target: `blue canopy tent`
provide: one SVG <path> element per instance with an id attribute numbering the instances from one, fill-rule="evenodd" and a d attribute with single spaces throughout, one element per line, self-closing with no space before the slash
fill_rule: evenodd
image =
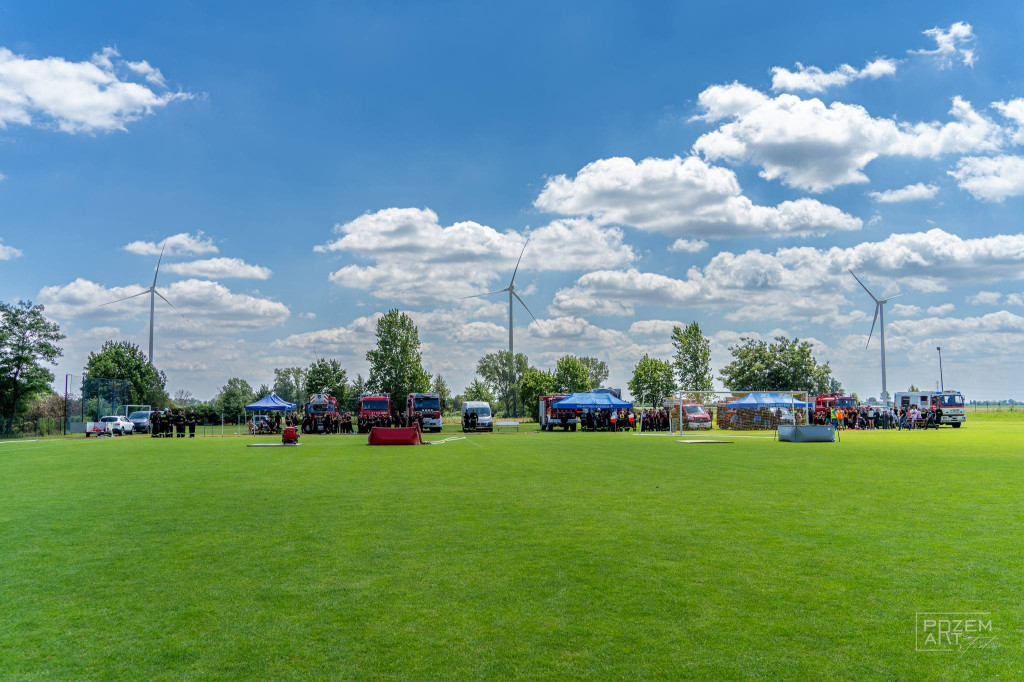
<path id="1" fill-rule="evenodd" d="M 286 402 L 280 398 L 274 393 L 264 397 L 258 401 L 245 407 L 245 412 L 264 411 L 290 411 L 296 409 L 296 404 Z"/>
<path id="2" fill-rule="evenodd" d="M 726 404 L 727 408 L 740 409 L 780 408 L 799 409 L 809 409 L 810 403 L 799 400 L 789 394 L 766 392 L 753 392 L 740 399 Z"/>
<path id="3" fill-rule="evenodd" d="M 561 409 L 624 409 L 633 407 L 633 403 L 621 400 L 610 393 L 601 393 L 586 392 L 582 393 L 573 393 L 551 407 Z"/>

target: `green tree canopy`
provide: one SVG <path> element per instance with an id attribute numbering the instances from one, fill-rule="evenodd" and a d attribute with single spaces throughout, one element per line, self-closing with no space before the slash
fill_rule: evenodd
<path id="1" fill-rule="evenodd" d="M 273 390 L 282 400 L 299 405 L 304 404 L 309 397 L 305 390 L 305 370 L 300 367 L 274 368 L 274 377 Z"/>
<path id="2" fill-rule="evenodd" d="M 486 402 L 492 405 L 495 403 L 495 398 L 488 385 L 484 382 L 475 378 L 466 388 L 462 396 L 462 402 L 475 401 L 481 401 Z"/>
<path id="3" fill-rule="evenodd" d="M 841 392 L 841 384 L 832 377 L 830 366 L 826 363 L 820 365 L 813 356 L 811 345 L 805 341 L 779 336 L 771 344 L 748 337 L 740 338 L 741 344 L 729 348 L 734 360 L 721 370 L 720 378 L 726 387 L 734 391 L 754 391 L 806 390 L 814 394 Z"/>
<path id="4" fill-rule="evenodd" d="M 0 409 L 7 418 L 6 432 L 11 430 L 14 417 L 26 410 L 34 397 L 49 390 L 49 385 L 53 378 L 52 372 L 40 363 L 54 363 L 62 354 L 62 350 L 57 344 L 65 338 L 58 325 L 45 318 L 43 305 L 34 305 L 29 301 L 20 301 L 15 305 L 0 302 Z"/>
<path id="5" fill-rule="evenodd" d="M 452 398 L 451 391 L 440 372 L 434 376 L 430 391 L 438 394 L 442 407 L 442 411 L 449 411 L 451 407 L 450 403 Z"/>
<path id="6" fill-rule="evenodd" d="M 695 320 L 684 329 L 677 326 L 673 328 L 672 343 L 675 350 L 672 363 L 678 387 L 686 392 L 685 397 L 690 400 L 704 402 L 710 398 L 710 393 L 714 390 L 712 369 L 710 363 L 710 342 L 703 334 L 699 325 Z"/>
<path id="7" fill-rule="evenodd" d="M 128 404 L 149 405 L 156 409 L 160 409 L 170 404 L 169 397 L 166 392 L 166 375 L 149 363 L 146 354 L 135 344 L 128 341 L 115 341 L 111 340 L 104 343 L 99 351 L 90 353 L 84 371 L 87 383 L 90 379 L 120 379 L 128 382 L 128 392 L 126 399 Z"/>
<path id="8" fill-rule="evenodd" d="M 324 392 L 336 398 L 340 407 L 346 405 L 349 400 L 349 387 L 347 381 L 347 372 L 340 365 L 336 359 L 316 359 L 304 373 L 304 393 L 299 401 L 290 401 L 303 406 L 312 394 Z"/>
<path id="9" fill-rule="evenodd" d="M 675 389 L 675 379 L 672 366 L 669 361 L 651 358 L 646 353 L 634 369 L 633 376 L 628 384 L 633 400 L 644 405 L 659 407 L 663 404 L 664 399 L 671 396 Z"/>
<path id="10" fill-rule="evenodd" d="M 393 308 L 376 322 L 376 347 L 365 354 L 370 367 L 367 385 L 369 391 L 387 393 L 392 397 L 392 406 L 404 404 L 406 396 L 410 393 L 429 391 L 430 375 L 423 369 L 418 332 L 412 318 Z"/>
<path id="11" fill-rule="evenodd" d="M 240 378 L 230 378 L 220 389 L 215 401 L 218 410 L 225 415 L 225 419 L 232 420 L 243 414 L 245 406 L 252 403 L 256 398 L 253 390 L 248 382 Z"/>
<path id="12" fill-rule="evenodd" d="M 585 392 L 591 389 L 590 375 L 586 366 L 579 358 L 567 354 L 558 360 L 553 374 L 554 386 L 554 391 L 565 393 Z"/>
<path id="13" fill-rule="evenodd" d="M 358 412 L 361 395 L 366 392 L 366 383 L 361 374 L 357 374 L 356 378 L 349 387 L 349 397 L 347 403 L 349 411 Z"/>
<path id="14" fill-rule="evenodd" d="M 555 381 L 553 375 L 549 372 L 543 371 L 530 367 L 525 372 L 520 382 L 519 393 L 521 403 L 524 407 L 524 413 L 537 420 L 539 416 L 539 397 L 555 393 Z"/>
<path id="15" fill-rule="evenodd" d="M 589 388 L 592 390 L 601 387 L 607 379 L 609 375 L 609 371 L 606 362 L 600 360 L 594 357 L 580 357 L 579 360 L 586 368 L 588 373 Z"/>
<path id="16" fill-rule="evenodd" d="M 514 360 L 508 351 L 498 351 L 486 355 L 479 360 L 477 366 L 477 372 L 487 384 L 491 391 L 503 405 L 506 416 L 515 416 L 516 396 L 517 387 L 523 374 L 529 366 L 528 359 L 524 354 L 516 353 Z"/>

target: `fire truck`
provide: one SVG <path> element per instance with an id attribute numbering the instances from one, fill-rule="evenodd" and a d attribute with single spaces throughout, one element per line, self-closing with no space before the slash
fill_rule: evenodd
<path id="1" fill-rule="evenodd" d="M 894 397 L 894 405 L 896 409 L 916 407 L 924 413 L 930 410 L 932 403 L 936 405 L 941 414 L 939 421 L 942 424 L 948 424 L 955 428 L 959 428 L 966 420 L 965 399 L 959 391 L 919 391 L 897 392 Z"/>
<path id="2" fill-rule="evenodd" d="M 821 416 L 828 420 L 831 409 L 857 409 L 857 399 L 838 393 L 832 394 L 813 396 L 811 400 L 813 403 L 815 421 Z"/>
<path id="3" fill-rule="evenodd" d="M 339 416 L 336 398 L 326 393 L 311 394 L 304 407 L 305 419 L 303 425 L 303 432 L 308 434 L 324 432 L 324 418 L 330 413 L 332 420 L 337 420 Z"/>
<path id="4" fill-rule="evenodd" d="M 569 394 L 555 394 L 539 397 L 539 410 L 538 414 L 541 431 L 551 431 L 560 426 L 566 431 L 576 431 L 578 419 L 577 411 L 573 409 L 556 409 L 551 406 L 565 398 Z"/>
<path id="5" fill-rule="evenodd" d="M 442 428 L 442 407 L 439 394 L 433 393 L 409 393 L 407 399 L 405 414 L 410 426 L 414 421 L 419 423 L 421 430 L 440 432 Z"/>
<path id="6" fill-rule="evenodd" d="M 363 424 L 365 419 L 372 419 L 380 417 L 390 419 L 391 415 L 391 406 L 389 394 L 369 394 L 367 393 L 360 396 L 358 416 L 360 425 Z M 359 433 L 364 433 L 368 431 L 361 426 L 359 426 Z"/>

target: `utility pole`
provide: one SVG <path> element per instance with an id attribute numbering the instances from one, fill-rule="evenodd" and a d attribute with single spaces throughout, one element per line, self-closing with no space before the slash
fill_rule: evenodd
<path id="1" fill-rule="evenodd" d="M 938 355 L 939 359 L 940 375 L 940 382 L 941 388 L 940 390 L 944 392 L 944 384 L 942 364 L 941 347 L 937 346 Z"/>

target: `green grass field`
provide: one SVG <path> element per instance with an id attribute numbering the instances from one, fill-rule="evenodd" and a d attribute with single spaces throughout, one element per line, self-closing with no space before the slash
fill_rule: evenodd
<path id="1" fill-rule="evenodd" d="M 925 432 L 844 432 L 839 444 L 783 444 L 760 438 L 736 438 L 732 445 L 679 444 L 674 437 L 560 433 L 487 434 L 428 448 L 369 448 L 364 437 L 304 437 L 299 448 L 245 448 L 246 438 L 163 441 L 146 438 L 53 440 L 0 444 L 0 677 L 7 679 L 97 679 L 522 678 L 1019 679 L 1024 677 L 1024 420 L 987 421 L 972 414 L 966 428 Z M 998 647 L 951 652 L 915 652 L 915 612 L 989 612 Z"/>

